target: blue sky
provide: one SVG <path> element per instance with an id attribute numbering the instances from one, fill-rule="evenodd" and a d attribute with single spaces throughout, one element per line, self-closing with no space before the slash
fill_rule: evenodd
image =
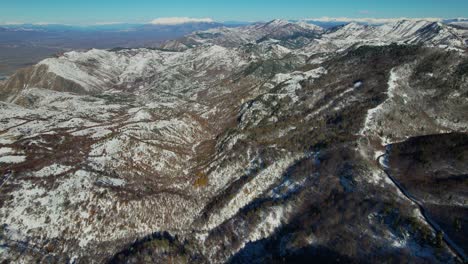
<path id="1" fill-rule="evenodd" d="M 294 19 L 321 17 L 369 17 L 382 18 L 405 17 L 439 17 L 448 18 L 468 16 L 468 0 L 462 0 L 318 0 L 231 0 L 227 1 L 219 0 L 129 0 L 0 0 L 0 23 L 11 22 L 88 24 L 103 22 L 147 22 L 159 17 L 209 17 L 219 21 L 235 20 L 242 21 L 251 21 L 268 20 L 273 18 Z"/>

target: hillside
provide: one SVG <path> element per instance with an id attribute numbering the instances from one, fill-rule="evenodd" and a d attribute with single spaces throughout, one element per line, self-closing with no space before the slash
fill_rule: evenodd
<path id="1" fill-rule="evenodd" d="M 466 30 L 439 23 L 423 21 L 402 21 L 378 26 L 351 24 L 331 29 L 300 23 L 276 20 L 235 28 L 222 27 L 193 33 L 155 48 L 72 51 L 17 72 L 0 85 L 0 217 L 0 260 L 8 262 L 88 263 L 252 263 L 305 262 L 313 258 L 323 262 L 370 263 L 382 262 L 453 263 L 464 261 L 465 239 L 448 227 L 451 209 L 459 212 L 458 221 L 466 222 L 466 192 L 453 183 L 466 184 L 466 151 L 453 147 L 450 134 L 456 134 L 456 141 L 465 144 L 468 131 L 468 62 Z M 421 206 L 408 197 L 406 189 L 422 200 L 440 180 L 444 182 L 444 195 L 435 193 Z M 427 169 L 423 164 L 439 158 L 430 154 L 453 149 L 457 152 Z M 424 140 L 425 135 L 446 140 L 434 147 Z M 441 231 L 431 224 L 432 218 L 441 226 Z M 424 150 L 424 162 L 416 153 Z M 427 219 L 426 207 L 434 217 Z M 420 179 L 430 174 L 428 181 Z"/>

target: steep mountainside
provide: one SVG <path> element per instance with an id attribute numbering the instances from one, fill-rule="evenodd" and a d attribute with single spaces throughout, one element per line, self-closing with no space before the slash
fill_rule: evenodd
<path id="1" fill-rule="evenodd" d="M 433 135 L 413 138 L 407 141 L 389 146 L 388 151 L 388 161 L 392 169 L 392 173 L 416 197 L 423 202 L 430 216 L 434 218 L 456 243 L 467 253 L 468 248 L 467 239 L 464 235 L 468 232 L 466 224 L 468 215 L 466 205 L 466 190 L 468 190 L 468 170 L 466 161 L 468 152 L 468 136 L 464 134 L 453 134 Z"/>
<path id="2" fill-rule="evenodd" d="M 310 261 L 372 263 L 380 262 L 453 263 L 465 261 L 464 240 L 453 230 L 464 230 L 467 193 L 450 182 L 466 183 L 466 156 L 460 148 L 449 158 L 425 170 L 415 153 L 428 144 L 418 138 L 430 135 L 447 139 L 426 153 L 447 151 L 451 142 L 462 144 L 468 132 L 468 60 L 465 31 L 441 24 L 421 21 L 405 21 L 379 26 L 364 26 L 353 24 L 327 31 L 315 26 L 276 20 L 233 29 L 221 28 L 191 34 L 160 49 L 121 49 L 66 53 L 18 72 L 0 86 L 0 220 L 0 259 L 7 262 L 88 263 L 245 263 L 306 262 Z M 447 194 L 435 194 L 420 204 L 409 193 L 423 199 L 440 180 L 447 184 Z M 457 211 L 461 229 L 449 228 L 449 210 Z M 425 186 L 414 186 L 424 175 L 432 175 Z M 453 142 L 448 133 L 458 133 Z"/>

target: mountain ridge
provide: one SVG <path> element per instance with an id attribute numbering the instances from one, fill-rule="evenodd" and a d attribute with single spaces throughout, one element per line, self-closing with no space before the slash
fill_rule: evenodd
<path id="1" fill-rule="evenodd" d="M 453 142 L 464 142 L 468 131 L 466 95 L 468 91 L 466 37 L 463 30 L 432 22 L 405 21 L 381 26 L 353 24 L 329 30 L 281 20 L 237 28 L 220 28 L 196 32 L 160 48 L 73 51 L 41 62 L 11 76 L 0 89 L 0 162 L 1 182 L 0 205 L 2 260 L 47 261 L 54 263 L 134 263 L 143 262 L 220 263 L 271 262 L 276 259 L 369 262 L 389 261 L 405 262 L 458 263 L 459 258 L 431 227 L 417 205 L 401 194 L 376 161 L 392 144 L 402 149 L 389 157 L 403 159 L 414 138 L 430 135 L 443 138 L 445 134 L 458 133 Z M 447 191 L 453 198 L 437 197 L 459 213 L 467 208 L 457 202 L 467 197 L 447 184 Z M 444 164 L 446 170 L 466 172 L 460 161 L 451 164 L 450 159 L 465 159 L 457 148 Z M 437 206 L 437 219 L 453 220 L 438 202 L 426 201 L 431 206 Z M 435 171 L 424 171 L 425 157 L 417 176 Z M 456 243 L 464 245 L 466 239 L 456 235 Z M 424 141 L 415 147 L 423 149 Z"/>

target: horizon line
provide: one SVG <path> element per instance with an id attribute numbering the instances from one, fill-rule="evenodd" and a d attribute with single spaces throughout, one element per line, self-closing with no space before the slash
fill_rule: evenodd
<path id="1" fill-rule="evenodd" d="M 334 17 L 322 16 L 324 17 L 310 18 L 287 19 L 277 18 L 266 20 L 238 20 L 234 19 L 218 20 L 210 18 L 200 18 L 178 17 L 161 17 L 148 21 L 118 21 L 108 22 L 104 21 L 100 22 L 84 23 L 47 22 L 35 22 L 13 21 L 1 21 L 0 26 L 19 26 L 23 25 L 46 26 L 56 25 L 69 26 L 99 26 L 122 25 L 126 24 L 135 25 L 159 25 L 163 26 L 178 25 L 193 23 L 254 23 L 267 22 L 275 20 L 283 20 L 291 22 L 297 22 L 302 21 L 313 22 L 313 21 L 326 23 L 341 22 L 345 23 L 349 22 L 368 23 L 372 24 L 387 23 L 405 20 L 409 20 L 416 21 L 421 20 L 439 22 L 447 20 L 458 20 L 461 22 L 468 22 L 468 17 L 389 17 L 385 18 L 371 17 Z"/>

